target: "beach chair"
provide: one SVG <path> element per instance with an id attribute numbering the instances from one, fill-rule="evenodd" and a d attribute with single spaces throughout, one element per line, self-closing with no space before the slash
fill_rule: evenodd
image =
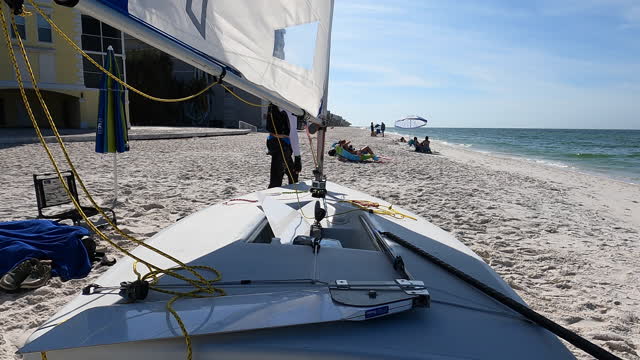
<path id="1" fill-rule="evenodd" d="M 57 221 L 70 220 L 77 226 L 83 218 L 73 205 L 64 188 L 55 173 L 45 173 L 41 174 L 33 174 L 38 210 L 38 219 L 49 219 Z M 79 204 L 79 200 L 75 179 L 71 171 L 63 171 L 61 173 L 72 195 Z M 92 207 L 80 206 L 87 217 L 91 217 L 100 214 L 97 210 Z M 112 222 L 117 223 L 115 212 L 112 209 L 103 207 L 103 211 L 112 213 Z M 57 213 L 54 209 L 58 209 Z"/>

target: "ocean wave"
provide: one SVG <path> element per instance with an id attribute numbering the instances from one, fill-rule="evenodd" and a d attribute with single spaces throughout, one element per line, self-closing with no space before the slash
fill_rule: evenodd
<path id="1" fill-rule="evenodd" d="M 561 168 L 571 168 L 571 166 L 567 165 L 562 163 L 545 160 L 535 159 L 526 159 L 532 161 L 533 161 L 537 163 L 545 165 L 550 166 Z"/>
<path id="2" fill-rule="evenodd" d="M 613 154 L 591 153 L 569 153 L 564 155 L 571 158 L 584 159 L 598 159 L 619 158 L 640 158 L 640 153 L 622 154 Z"/>
<path id="3" fill-rule="evenodd" d="M 585 159 L 590 159 L 607 158 L 618 157 L 619 155 L 606 154 L 586 153 L 567 153 L 569 154 L 564 154 L 564 156 L 572 158 Z"/>
<path id="4" fill-rule="evenodd" d="M 442 143 L 446 145 L 451 146 L 462 147 L 469 148 L 473 146 L 472 144 L 456 143 L 450 143 L 446 141 L 438 140 Z"/>

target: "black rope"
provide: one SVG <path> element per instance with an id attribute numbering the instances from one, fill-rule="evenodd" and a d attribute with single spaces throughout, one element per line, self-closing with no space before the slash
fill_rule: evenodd
<path id="1" fill-rule="evenodd" d="M 599 346 L 582 337 L 574 332 L 554 322 L 524 305 L 501 293 L 452 266 L 422 249 L 390 232 L 379 232 L 384 236 L 434 263 L 453 275 L 466 282 L 487 295 L 503 304 L 570 343 L 598 359 L 605 360 L 621 360 L 621 359 Z"/>
<path id="2" fill-rule="evenodd" d="M 21 15 L 23 11 L 23 6 L 24 0 L 4 0 L 7 4 L 12 10 L 14 14 L 15 15 Z"/>
<path id="3" fill-rule="evenodd" d="M 307 113 L 304 109 L 300 109 L 302 110 L 302 114 L 301 115 L 297 115 L 297 119 L 301 121 L 306 121 L 306 117 Z"/>
<path id="4" fill-rule="evenodd" d="M 222 71 L 221 73 L 218 77 L 216 81 L 216 84 L 221 84 L 223 80 L 227 73 L 227 71 L 225 67 L 222 67 Z"/>

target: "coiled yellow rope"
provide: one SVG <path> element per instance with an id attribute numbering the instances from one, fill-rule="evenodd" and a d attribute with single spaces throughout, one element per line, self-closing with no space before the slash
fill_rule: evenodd
<path id="1" fill-rule="evenodd" d="M 180 326 L 186 341 L 188 349 L 187 358 L 192 359 L 191 341 L 185 326 L 177 313 L 172 308 L 172 304 L 181 297 L 204 297 L 224 295 L 224 290 L 211 286 L 214 282 L 220 280 L 221 276 L 217 270 L 210 267 L 199 266 L 198 269 L 210 271 L 216 274 L 216 278 L 212 280 L 207 280 L 192 267 L 188 266 L 175 258 L 149 245 L 122 232 L 109 218 L 90 195 L 71 160 L 40 91 L 23 43 L 18 31 L 14 16 L 12 14 L 12 25 L 17 37 L 18 43 L 37 96 L 53 132 L 74 175 L 92 204 L 106 221 L 121 235 L 141 246 L 145 247 L 178 264 L 177 268 L 164 270 L 132 254 L 112 241 L 90 221 L 79 204 L 72 195 L 66 183 L 63 179 L 58 165 L 41 132 L 34 115 L 27 97 L 21 73 L 11 42 L 8 25 L 3 12 L 0 10 L 0 18 L 2 22 L 5 40 L 25 107 L 39 139 L 49 158 L 67 194 L 78 212 L 90 228 L 102 239 L 126 255 L 146 265 L 150 269 L 154 269 L 150 273 L 155 278 L 157 274 L 165 274 L 187 282 L 197 289 L 183 293 L 163 290 L 155 286 L 151 289 L 175 295 L 167 304 L 168 309 L 176 319 Z M 190 279 L 175 272 L 181 269 L 187 270 L 198 279 Z M 42 358 L 46 360 L 46 353 L 41 353 Z M 202 292 L 209 295 L 197 295 Z"/>
<path id="2" fill-rule="evenodd" d="M 180 266 L 170 269 L 162 269 L 136 256 L 109 239 L 109 237 L 96 227 L 83 211 L 79 204 L 72 195 L 66 183 L 63 179 L 58 165 L 49 148 L 40 130 L 28 100 L 19 67 L 12 46 L 7 23 L 3 12 L 0 12 L 6 43 L 24 104 L 39 139 L 49 158 L 67 194 L 72 201 L 76 209 L 93 232 L 112 246 L 124 254 L 134 259 L 134 272 L 140 280 L 148 280 L 153 277 L 150 288 L 155 291 L 175 295 L 167 304 L 167 309 L 177 321 L 184 336 L 187 347 L 187 359 L 192 359 L 192 343 L 186 327 L 178 314 L 171 306 L 181 297 L 194 297 L 199 298 L 226 295 L 223 289 L 213 287 L 213 284 L 221 279 L 221 274 L 216 269 L 206 266 L 188 266 L 177 259 L 125 233 L 117 227 L 95 201 L 90 194 L 72 162 L 65 146 L 40 91 L 23 43 L 12 15 L 12 24 L 14 31 L 17 35 L 18 43 L 37 96 L 52 130 L 61 148 L 67 162 L 85 194 L 91 203 L 112 228 L 126 239 L 157 253 Z M 111 73 L 96 62 L 70 39 L 42 10 L 33 0 L 29 0 L 38 13 L 51 25 L 53 29 L 77 51 L 99 69 L 114 80 L 130 90 L 148 99 L 160 102 L 175 102 L 186 101 L 197 97 L 216 85 L 218 80 L 196 94 L 187 97 L 176 99 L 166 99 L 154 97 L 134 88 Z M 171 291 L 155 286 L 160 274 L 168 275 L 184 281 L 194 286 L 195 290 L 184 292 Z M 394 210 L 389 206 L 388 210 L 373 210 L 379 214 L 414 218 L 400 213 Z M 265 107 L 269 105 L 254 104 L 243 99 L 224 84 L 222 86 L 234 96 L 246 104 L 255 107 Z M 136 270 L 135 265 L 139 262 L 148 267 L 149 272 L 143 276 Z M 196 269 L 213 272 L 216 276 L 213 280 L 206 280 Z M 190 279 L 175 272 L 182 269 L 191 273 L 198 279 Z M 278 137 L 281 152 L 284 158 L 284 150 L 281 142 Z M 288 173 L 292 178 L 292 173 L 287 163 L 285 162 Z M 41 356 L 43 360 L 47 359 L 46 353 L 42 351 Z M 332 215 L 337 216 L 351 212 L 354 210 Z M 300 204 L 296 183 L 295 185 L 297 199 Z M 362 206 L 357 205 L 360 210 L 369 210 Z M 302 216 L 308 219 L 313 219 L 304 215 L 300 206 Z"/>

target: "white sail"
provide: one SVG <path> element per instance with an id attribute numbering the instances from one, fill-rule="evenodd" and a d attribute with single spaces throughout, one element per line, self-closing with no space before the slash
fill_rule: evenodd
<path id="1" fill-rule="evenodd" d="M 97 1 L 141 22 L 147 26 L 168 36 L 193 51 L 200 53 L 238 70 L 249 81 L 300 107 L 313 116 L 318 115 L 327 81 L 326 76 L 328 69 L 331 23 L 332 0 L 163 0 L 97 0 Z M 300 55 L 289 51 L 287 35 L 289 31 L 305 24 L 313 31 L 307 31 L 307 41 L 304 41 L 305 49 L 312 52 L 306 67 L 290 62 L 288 56 Z"/>

